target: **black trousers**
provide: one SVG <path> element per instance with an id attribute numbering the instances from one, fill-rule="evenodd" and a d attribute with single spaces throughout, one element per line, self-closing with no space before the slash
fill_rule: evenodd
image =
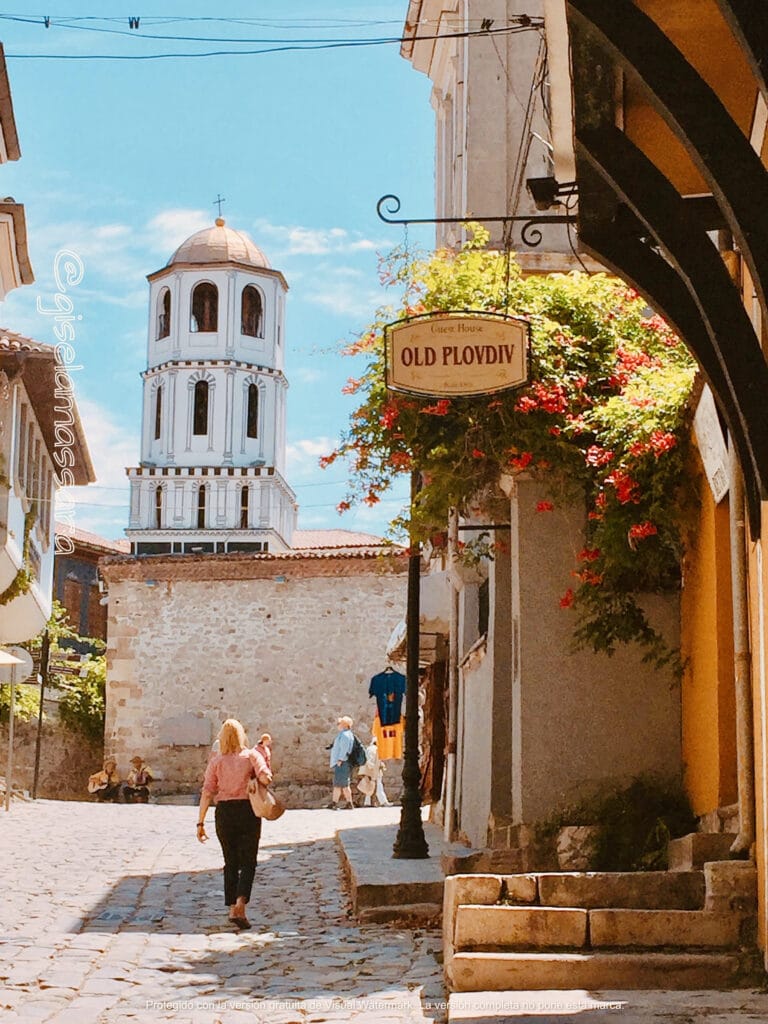
<path id="1" fill-rule="evenodd" d="M 216 834 L 221 845 L 224 858 L 224 893 L 225 905 L 229 907 L 235 903 L 238 897 L 243 897 L 247 903 L 250 899 L 257 859 L 261 828 L 261 819 L 254 814 L 249 799 L 220 801 L 215 808 L 215 824 Z"/>

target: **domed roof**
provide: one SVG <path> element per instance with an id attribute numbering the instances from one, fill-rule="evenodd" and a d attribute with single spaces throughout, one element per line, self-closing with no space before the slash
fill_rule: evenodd
<path id="1" fill-rule="evenodd" d="M 196 232 L 180 245 L 168 261 L 167 266 L 178 263 L 193 264 L 224 263 L 235 262 L 269 270 L 269 262 L 264 254 L 245 233 L 227 227 L 223 218 L 218 218 L 213 226 Z"/>

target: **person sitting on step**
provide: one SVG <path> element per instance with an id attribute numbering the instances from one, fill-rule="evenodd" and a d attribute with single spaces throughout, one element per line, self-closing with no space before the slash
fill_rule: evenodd
<path id="1" fill-rule="evenodd" d="M 149 786 L 153 780 L 150 768 L 145 763 L 142 757 L 136 756 L 131 759 L 131 766 L 124 788 L 125 803 L 149 803 Z"/>

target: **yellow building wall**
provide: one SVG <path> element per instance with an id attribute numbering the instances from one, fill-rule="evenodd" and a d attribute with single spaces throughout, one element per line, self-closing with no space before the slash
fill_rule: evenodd
<path id="1" fill-rule="evenodd" d="M 682 740 L 684 784 L 695 814 L 700 815 L 735 802 L 737 798 L 734 683 L 733 678 L 733 642 L 728 510 L 727 499 L 716 506 L 696 456 L 692 470 L 698 477 L 701 500 L 700 517 L 687 548 L 683 564 L 683 582 L 681 606 L 681 651 L 685 667 L 682 682 Z"/>
<path id="2" fill-rule="evenodd" d="M 765 604 L 768 599 L 768 557 L 763 553 L 764 545 L 758 542 L 750 545 L 748 570 L 749 585 L 751 662 L 754 725 L 756 838 L 755 849 L 758 883 L 758 944 L 764 952 L 768 951 L 768 854 L 766 850 L 768 830 L 768 745 L 765 740 L 768 733 L 768 699 L 766 673 L 766 652 L 768 648 L 768 611 Z M 762 503 L 762 537 L 768 536 L 768 504 Z"/>

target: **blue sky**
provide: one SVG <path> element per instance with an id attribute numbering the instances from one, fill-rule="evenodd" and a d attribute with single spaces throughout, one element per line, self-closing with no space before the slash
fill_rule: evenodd
<path id="1" fill-rule="evenodd" d="M 224 3 L 216 6 L 216 19 L 250 19 L 250 23 L 180 20 L 157 23 L 158 14 L 171 20 L 210 17 L 213 6 L 201 2 L 163 3 L 161 11 L 141 19 L 139 32 L 128 30 L 129 5 L 101 1 L 97 6 L 71 2 L 48 4 L 49 29 L 38 16 L 11 9 L 22 21 L 0 16 L 22 158 L 1 168 L 3 194 L 24 202 L 35 283 L 10 294 L 0 312 L 1 326 L 53 344 L 52 319 L 37 312 L 36 302 L 51 305 L 54 255 L 62 247 L 75 251 L 85 263 L 85 279 L 71 294 L 77 315 L 77 394 L 99 481 L 78 493 L 77 526 L 119 538 L 128 518 L 124 468 L 138 461 L 142 369 L 146 363 L 148 274 L 160 268 L 187 235 L 213 222 L 217 193 L 226 197 L 222 212 L 230 226 L 247 232 L 288 279 L 288 479 L 298 494 L 301 529 L 342 527 L 380 533 L 397 513 L 407 488 L 375 508 L 359 507 L 339 518 L 334 508 L 347 491 L 343 468 L 318 469 L 317 459 L 332 447 L 356 403 L 339 392 L 347 377 L 359 375 L 363 364 L 338 355 L 338 342 L 352 340 L 387 296 L 378 285 L 376 254 L 404 241 L 401 228 L 384 225 L 375 214 L 376 199 L 390 191 L 402 196 L 404 214 L 429 217 L 433 208 L 433 119 L 427 78 L 413 70 L 396 45 L 162 60 L 32 59 L 28 55 L 128 55 L 258 49 L 259 44 L 150 40 L 148 34 L 248 39 L 342 39 L 400 35 L 408 0 L 318 2 L 314 0 Z M 412 230 L 408 242 L 430 245 L 432 229 Z M 100 20 L 72 21 L 90 15 Z"/>

